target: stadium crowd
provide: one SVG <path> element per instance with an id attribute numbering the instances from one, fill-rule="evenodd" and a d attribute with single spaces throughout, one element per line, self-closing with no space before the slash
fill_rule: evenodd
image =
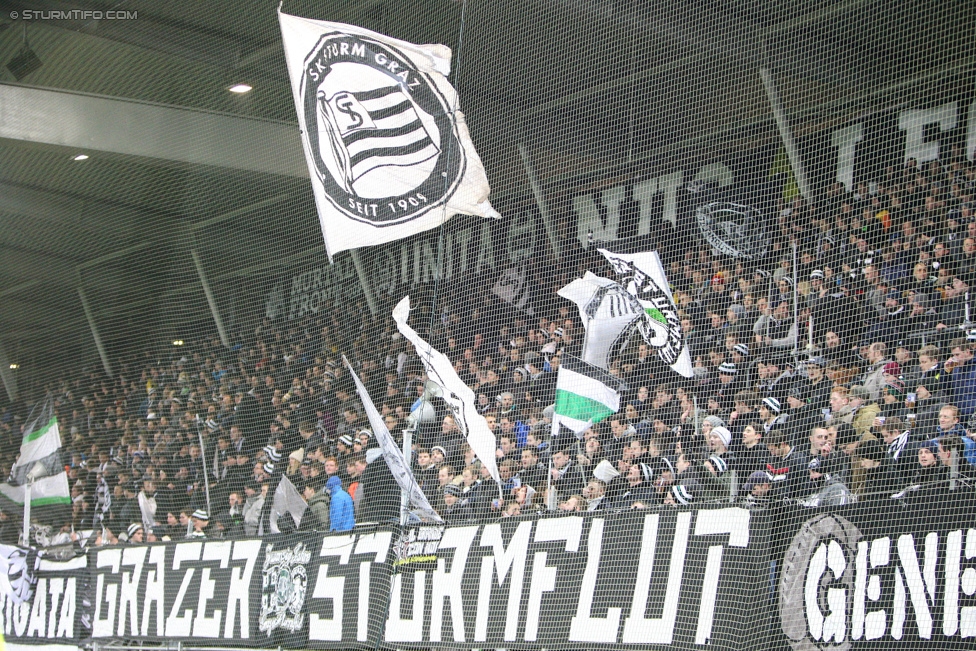
<path id="1" fill-rule="evenodd" d="M 122 360 L 114 380 L 87 369 L 52 384 L 74 505 L 63 525 L 38 534 L 51 543 L 90 536 L 91 543 L 263 534 L 267 529 L 277 487 L 285 476 L 308 505 L 298 529 L 337 530 L 400 518 L 400 491 L 386 465 L 341 356 L 348 355 L 397 441 L 406 427 L 414 428 L 413 473 L 431 504 L 447 522 L 563 511 L 611 510 L 719 501 L 757 504 L 784 499 L 810 506 L 844 505 L 855 501 L 936 500 L 945 490 L 969 490 L 976 466 L 976 331 L 968 335 L 969 289 L 976 280 L 975 167 L 956 149 L 947 159 L 891 165 L 877 182 L 848 191 L 837 183 L 817 202 L 781 202 L 762 264 L 746 264 L 689 242 L 687 233 L 659 243 L 695 369 L 691 380 L 672 372 L 638 334 L 609 369 L 628 384 L 619 412 L 578 437 L 550 434 L 557 373 L 562 354 L 580 355 L 585 332 L 576 307 L 554 291 L 585 270 L 611 275 L 602 256 L 581 247 L 571 255 L 573 270 L 534 270 L 536 315 L 530 316 L 500 301 L 488 290 L 493 279 L 475 277 L 439 289 L 434 309 L 417 309 L 410 321 L 433 346 L 450 357 L 496 436 L 501 490 L 471 451 L 457 423 L 426 379 L 418 358 L 387 317 L 373 319 L 348 304 L 297 321 L 263 322 L 229 350 L 215 341 L 193 342 L 164 356 Z M 8 409 L 1 418 L 4 472 L 14 463 L 25 414 Z M 17 539 L 18 518 L 0 516 L 0 540 Z"/>

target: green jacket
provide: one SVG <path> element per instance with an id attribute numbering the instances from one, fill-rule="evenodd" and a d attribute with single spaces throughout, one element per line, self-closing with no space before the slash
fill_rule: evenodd
<path id="1" fill-rule="evenodd" d="M 307 508 L 300 525 L 299 530 L 304 531 L 330 531 L 330 496 L 326 493 L 322 492 L 318 492 L 308 501 Z"/>

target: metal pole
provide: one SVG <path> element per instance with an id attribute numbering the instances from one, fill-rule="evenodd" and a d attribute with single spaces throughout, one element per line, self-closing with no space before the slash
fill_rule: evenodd
<path id="1" fill-rule="evenodd" d="M 959 474 L 959 460 L 957 450 L 950 450 L 950 471 L 949 490 L 951 491 L 956 489 L 957 481 Z"/>
<path id="2" fill-rule="evenodd" d="M 88 302 L 84 289 L 85 288 L 79 287 L 78 292 L 94 341 L 106 373 L 111 379 L 114 375 L 107 353 L 100 336 L 94 318 L 93 313 Z"/>
<path id="3" fill-rule="evenodd" d="M 809 316 L 808 327 L 808 349 L 812 352 L 814 349 L 814 322 L 812 310 Z"/>
<path id="4" fill-rule="evenodd" d="M 799 334 L 798 311 L 798 289 L 797 266 L 797 250 L 796 241 L 794 238 L 791 243 L 792 247 L 793 275 L 793 304 L 794 326 L 795 331 L 793 353 L 794 361 L 798 357 L 799 347 Z"/>
<path id="5" fill-rule="evenodd" d="M 970 300 L 970 292 L 967 290 L 965 293 L 965 316 L 964 323 L 959 326 L 961 330 L 966 330 L 971 329 L 973 325 L 971 321 Z"/>
<path id="6" fill-rule="evenodd" d="M 0 343 L 0 375 L 8 396 L 11 402 L 15 401 L 18 393 L 18 387 L 16 377 L 10 366 L 10 362 L 3 347 L 2 343 Z"/>
<path id="7" fill-rule="evenodd" d="M 25 487 L 23 516 L 22 545 L 26 547 L 30 546 L 30 540 L 29 536 L 30 532 L 30 524 L 32 492 L 32 487 L 33 481 L 28 481 Z"/>
<path id="8" fill-rule="evenodd" d="M 202 434 L 202 429 L 198 423 L 198 434 L 201 450 L 201 461 L 203 470 L 205 485 L 205 494 L 206 500 L 208 517 L 211 513 L 210 490 L 206 456 L 206 450 Z"/>
<path id="9" fill-rule="evenodd" d="M 379 312 L 376 300 L 368 281 L 358 250 L 352 249 L 350 254 L 355 270 L 366 300 L 368 309 L 370 310 L 371 315 L 375 316 Z"/>
<path id="10" fill-rule="evenodd" d="M 192 248 L 190 252 L 200 280 L 213 318 L 216 325 L 221 343 L 225 347 L 230 347 L 230 342 L 223 324 L 218 308 L 216 300 L 209 283 L 201 260 L 196 250 Z"/>
<path id="11" fill-rule="evenodd" d="M 523 143 L 518 143 L 519 152 L 529 180 L 530 186 L 541 215 L 548 239 L 554 254 L 558 261 L 561 257 L 558 235 L 553 225 L 543 191 L 529 157 L 528 152 Z"/>
<path id="12" fill-rule="evenodd" d="M 412 448 L 412 438 L 413 430 L 409 428 L 402 430 L 403 438 L 402 448 L 407 467 L 410 468 Z M 409 511 L 409 494 L 405 489 L 401 489 L 401 511 L 400 524 L 404 527 L 407 523 L 407 515 Z"/>
<path id="13" fill-rule="evenodd" d="M 779 133 L 784 145 L 793 173 L 803 197 L 809 201 L 812 196 L 803 164 L 797 147 L 790 130 L 787 117 L 783 107 L 771 72 L 768 68 L 762 67 L 760 73 L 763 85 L 773 112 Z"/>
<path id="14" fill-rule="evenodd" d="M 554 495 L 552 491 L 552 450 L 550 450 L 548 465 L 547 484 L 546 505 L 548 510 L 555 510 L 557 506 L 557 502 L 554 498 Z"/>

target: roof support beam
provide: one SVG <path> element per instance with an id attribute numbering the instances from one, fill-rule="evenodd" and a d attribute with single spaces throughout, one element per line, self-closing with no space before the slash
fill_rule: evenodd
<path id="1" fill-rule="evenodd" d="M 202 262 L 199 255 L 195 249 L 191 249 L 190 253 L 199 278 L 204 291 L 211 314 L 218 331 L 219 337 L 223 346 L 227 348 L 231 346 L 230 341 L 226 332 L 216 299 L 209 282 Z"/>
<path id="2" fill-rule="evenodd" d="M 0 375 L 8 396 L 11 402 L 16 400 L 18 392 L 18 388 L 16 376 L 10 367 L 10 362 L 2 343 L 0 343 Z"/>
<path id="3" fill-rule="evenodd" d="M 79 287 L 77 290 L 95 343 L 105 371 L 111 379 L 114 375 L 108 355 L 102 341 L 95 322 L 93 313 L 89 305 L 86 294 L 83 288 Z"/>
<path id="4" fill-rule="evenodd" d="M 308 177 L 308 171 L 296 125 L 152 104 L 121 99 L 18 86 L 0 84 L 0 137 L 67 147 L 75 150 L 100 151 L 172 161 L 296 177 Z"/>

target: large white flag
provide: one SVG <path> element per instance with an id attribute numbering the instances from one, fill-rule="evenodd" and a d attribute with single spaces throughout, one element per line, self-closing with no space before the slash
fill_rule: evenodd
<path id="1" fill-rule="evenodd" d="M 610 360 L 626 348 L 636 328 L 635 323 L 644 317 L 644 310 L 638 299 L 616 281 L 598 276 L 588 271 L 582 279 L 577 279 L 560 289 L 557 294 L 576 303 L 586 332 L 582 350 L 581 358 L 584 362 L 608 370 Z"/>
<path id="2" fill-rule="evenodd" d="M 296 17 L 278 11 L 287 65 L 322 231 L 330 258 L 339 251 L 394 241 L 436 227 L 457 213 L 499 218 L 488 201 L 490 189 L 482 163 L 470 139 L 463 114 L 458 109 L 457 93 L 449 82 L 451 50 L 443 45 L 415 45 L 355 26 Z"/>
<path id="3" fill-rule="evenodd" d="M 377 410 L 360 379 L 353 369 L 347 358 L 343 354 L 343 359 L 354 381 L 369 422 L 383 452 L 384 458 L 390 470 L 401 489 L 407 493 L 410 504 L 428 518 L 436 522 L 443 522 L 442 518 L 430 504 L 411 471 L 402 450 L 397 446 L 385 424 L 382 417 Z"/>
<path id="4" fill-rule="evenodd" d="M 678 313 L 663 266 L 656 251 L 643 252 L 631 254 L 610 252 L 604 249 L 598 249 L 606 258 L 617 274 L 617 281 L 638 299 L 646 315 L 635 323 L 644 339 L 657 353 L 660 359 L 673 370 L 685 377 L 692 377 L 692 361 L 682 329 Z"/>
<path id="5" fill-rule="evenodd" d="M 410 301 L 408 296 L 402 299 L 393 310 L 393 317 L 400 333 L 416 347 L 420 359 L 429 378 L 443 388 L 444 392 L 443 398 L 452 410 L 457 423 L 475 455 L 489 471 L 491 476 L 496 482 L 500 481 L 495 457 L 496 441 L 484 417 L 477 411 L 474 393 L 458 376 L 450 359 L 435 349 L 421 337 L 407 322 L 410 311 Z"/>
<path id="6" fill-rule="evenodd" d="M 0 483 L 0 495 L 21 508 L 25 501 L 25 485 L 31 481 L 31 507 L 71 505 L 69 482 L 60 456 L 61 442 L 58 425 L 53 408 L 53 399 L 48 397 L 45 402 L 35 407 L 29 416 L 24 428 L 19 457 L 11 469 L 9 483 Z"/>

